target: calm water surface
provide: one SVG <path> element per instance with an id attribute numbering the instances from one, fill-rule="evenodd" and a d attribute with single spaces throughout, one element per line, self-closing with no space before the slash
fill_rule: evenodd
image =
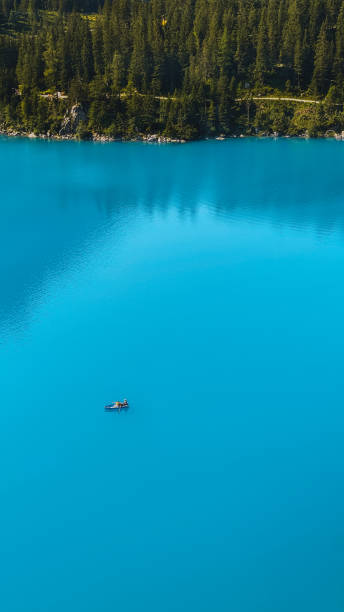
<path id="1" fill-rule="evenodd" d="M 54 143 L 4 139 L 0 141 L 1 194 L 0 209 L 0 519 L 0 608 L 5 612 L 229 612 L 342 612 L 344 608 L 343 357 L 344 319 L 344 144 L 335 142 L 251 140 L 174 145 Z M 119 415 L 104 413 L 103 404 L 128 396 L 132 409 Z"/>

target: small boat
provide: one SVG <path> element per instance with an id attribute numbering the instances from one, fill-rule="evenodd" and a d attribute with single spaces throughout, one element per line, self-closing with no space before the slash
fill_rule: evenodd
<path id="1" fill-rule="evenodd" d="M 128 401 L 125 399 L 124 398 L 123 402 L 117 401 L 105 406 L 105 411 L 116 411 L 120 412 L 122 410 L 127 410 L 129 407 Z"/>

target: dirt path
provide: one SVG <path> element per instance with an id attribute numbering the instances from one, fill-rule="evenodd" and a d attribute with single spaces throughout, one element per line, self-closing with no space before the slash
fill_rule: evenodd
<path id="1" fill-rule="evenodd" d="M 260 101 L 285 101 L 297 103 L 314 104 L 319 104 L 322 102 L 318 100 L 305 99 L 301 98 L 284 97 L 270 96 L 253 96 L 250 98 L 237 98 L 236 101 L 245 101 L 249 100 Z"/>
<path id="2" fill-rule="evenodd" d="M 260 97 L 259 96 L 252 98 L 255 100 L 261 100 L 282 101 L 287 101 L 291 102 L 300 103 L 299 102 L 307 104 L 318 104 L 322 103 L 318 100 L 313 100 L 300 98 L 284 97 Z"/>

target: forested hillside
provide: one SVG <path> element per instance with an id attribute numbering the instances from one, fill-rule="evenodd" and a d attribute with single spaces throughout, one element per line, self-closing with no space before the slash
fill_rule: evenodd
<path id="1" fill-rule="evenodd" d="M 118 137 L 131 137 L 151 133 L 187 139 L 223 134 L 273 132 L 297 134 L 306 132 L 315 135 L 331 129 L 338 131 L 344 128 L 343 104 L 344 94 L 344 2 L 340 0 L 107 0 L 101 4 L 96 0 L 2 0 L 0 11 L 0 123 L 4 129 L 21 129 L 38 133 L 59 134 L 67 110 L 78 103 L 80 112 L 74 126 L 78 136 L 89 137 L 94 133 Z M 321 104 L 263 99 L 281 96 L 298 99 L 305 98 Z"/>

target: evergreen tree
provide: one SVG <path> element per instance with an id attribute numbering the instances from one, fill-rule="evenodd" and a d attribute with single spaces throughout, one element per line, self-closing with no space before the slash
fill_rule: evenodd
<path id="1" fill-rule="evenodd" d="M 258 83 L 262 83 L 264 78 L 265 74 L 269 68 L 269 54 L 267 33 L 266 20 L 266 12 L 265 7 L 262 11 L 261 17 L 258 30 L 257 51 L 255 67 L 255 76 Z"/>
<path id="2" fill-rule="evenodd" d="M 323 94 L 328 89 L 330 81 L 331 53 L 331 47 L 327 37 L 327 20 L 325 20 L 322 25 L 317 41 L 316 45 L 314 63 L 314 69 L 312 83 L 313 90 L 317 94 Z"/>

